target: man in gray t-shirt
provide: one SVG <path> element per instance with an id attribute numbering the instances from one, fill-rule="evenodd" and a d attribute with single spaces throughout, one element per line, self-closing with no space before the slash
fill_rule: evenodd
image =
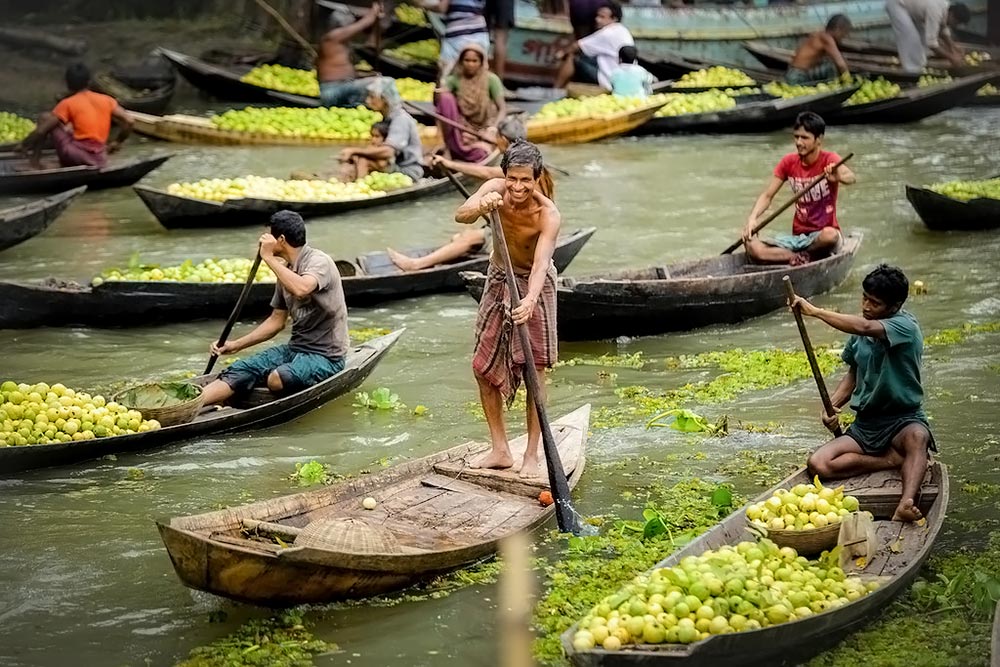
<path id="1" fill-rule="evenodd" d="M 211 351 L 216 355 L 234 353 L 270 339 L 284 329 L 289 315 L 293 321 L 289 343 L 272 347 L 234 363 L 203 389 L 205 404 L 221 403 L 235 394 L 245 393 L 258 386 L 267 386 L 272 392 L 284 394 L 298 392 L 325 380 L 343 369 L 349 346 L 346 304 L 340 275 L 335 263 L 328 255 L 307 245 L 305 225 L 300 215 L 291 211 L 280 211 L 270 218 L 270 232 L 260 236 L 261 258 L 276 275 L 278 282 L 271 302 L 272 314 L 249 334 L 220 346 L 213 341 Z"/>

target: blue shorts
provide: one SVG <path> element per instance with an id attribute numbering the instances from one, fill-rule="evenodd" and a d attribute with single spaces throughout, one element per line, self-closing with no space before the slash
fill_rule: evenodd
<path id="1" fill-rule="evenodd" d="M 368 84 L 361 80 L 353 80 L 349 81 L 330 81 L 320 83 L 320 98 L 323 106 L 353 108 L 365 103 L 368 91 Z"/>
<path id="2" fill-rule="evenodd" d="M 343 358 L 333 360 L 318 354 L 292 351 L 287 344 L 272 347 L 235 362 L 218 376 L 238 395 L 247 393 L 257 387 L 267 386 L 267 377 L 273 371 L 277 371 L 282 383 L 284 394 L 294 393 L 315 385 L 343 370 L 345 364 Z"/>
<path id="3" fill-rule="evenodd" d="M 788 234 L 778 234 L 771 238 L 761 238 L 761 241 L 767 245 L 779 247 L 794 252 L 799 252 L 807 250 L 816 240 L 820 236 L 820 231 L 796 235 Z M 839 251 L 843 242 L 843 235 L 831 254 Z"/>

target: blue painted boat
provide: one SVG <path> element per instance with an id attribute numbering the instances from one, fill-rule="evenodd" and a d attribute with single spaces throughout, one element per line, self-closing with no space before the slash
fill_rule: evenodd
<path id="1" fill-rule="evenodd" d="M 650 60 L 676 55 L 725 61 L 751 67 L 757 63 L 740 45 L 747 40 L 765 40 L 775 46 L 794 49 L 804 35 L 824 27 L 829 18 L 838 13 L 847 14 L 856 28 L 851 35 L 858 39 L 892 41 L 893 37 L 883 0 L 841 0 L 837 1 L 752 7 L 696 5 L 677 9 L 660 6 L 625 5 L 623 21 L 635 38 L 640 55 Z M 557 65 L 556 53 L 569 47 L 573 40 L 572 30 L 567 16 L 542 15 L 536 6 L 524 0 L 518 0 L 516 7 L 516 26 L 509 35 L 507 74 L 513 81 L 550 85 Z M 978 29 L 985 25 L 986 0 L 967 0 L 973 15 L 973 28 Z"/>

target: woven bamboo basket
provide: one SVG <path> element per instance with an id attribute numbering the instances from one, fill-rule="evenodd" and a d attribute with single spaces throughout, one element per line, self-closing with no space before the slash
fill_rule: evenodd
<path id="1" fill-rule="evenodd" d="M 526 127 L 529 142 L 537 143 L 567 144 L 574 143 L 586 143 L 619 136 L 629 132 L 649 121 L 662 106 L 663 102 L 654 102 L 640 108 L 600 117 L 590 118 L 563 118 L 548 120 L 530 120 Z"/>
<path id="2" fill-rule="evenodd" d="M 367 554 L 392 554 L 401 552 L 401 547 L 393 534 L 381 526 L 374 526 L 359 518 L 347 517 L 315 520 L 306 525 L 295 539 L 295 545 L 318 548 L 348 553 Z"/>
<path id="3" fill-rule="evenodd" d="M 165 141 L 178 143 L 224 145 L 276 145 L 299 146 L 356 146 L 367 145 L 368 140 L 357 140 L 326 138 L 286 136 L 277 134 L 245 132 L 217 128 L 208 118 L 180 114 L 163 116 L 133 113 L 135 131 L 141 134 Z M 424 144 L 431 144 L 437 142 L 437 128 L 427 127 L 421 130 L 421 139 Z"/>
<path id="4" fill-rule="evenodd" d="M 189 423 L 194 419 L 203 406 L 204 398 L 201 388 L 194 385 L 199 390 L 196 398 L 174 405 L 154 408 L 148 407 L 141 408 L 129 404 L 129 393 L 137 389 L 158 385 L 148 384 L 128 388 L 114 395 L 113 400 L 131 409 L 135 409 L 141 412 L 144 420 L 155 419 L 163 427 Z"/>
<path id="5" fill-rule="evenodd" d="M 816 554 L 837 546 L 841 523 L 840 522 L 810 530 L 774 530 L 768 529 L 767 534 L 768 538 L 781 547 L 787 546 L 795 549 L 798 554 Z"/>

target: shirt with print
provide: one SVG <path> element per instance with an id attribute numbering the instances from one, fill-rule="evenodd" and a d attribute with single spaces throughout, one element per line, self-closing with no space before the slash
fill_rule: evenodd
<path id="1" fill-rule="evenodd" d="M 341 359 L 347 354 L 349 343 L 346 303 L 340 274 L 333 259 L 329 255 L 304 244 L 291 270 L 301 276 L 313 276 L 317 282 L 316 290 L 303 298 L 293 297 L 278 281 L 271 303 L 272 309 L 289 311 L 293 323 L 289 346 L 292 351 L 318 354 L 331 359 Z"/>
<path id="2" fill-rule="evenodd" d="M 855 335 L 849 338 L 841 357 L 855 372 L 856 384 L 850 400 L 851 407 L 859 416 L 868 415 L 886 416 L 918 413 L 922 414 L 923 391 L 921 383 L 921 363 L 923 347 L 922 334 L 918 323 L 912 314 L 902 310 L 892 316 L 880 321 L 885 330 L 885 339 Z"/>
<path id="3" fill-rule="evenodd" d="M 579 49 L 584 55 L 596 58 L 598 69 L 598 83 L 607 90 L 611 90 L 611 74 L 619 66 L 619 50 L 624 46 L 635 46 L 633 37 L 626 27 L 618 22 L 612 22 L 592 34 L 578 40 Z"/>
<path id="4" fill-rule="evenodd" d="M 652 74 L 638 64 L 637 63 L 622 64 L 612 72 L 610 79 L 612 94 L 621 96 L 645 98 L 652 93 L 652 85 L 655 80 Z"/>
<path id="5" fill-rule="evenodd" d="M 836 207 L 839 184 L 824 178 L 806 194 L 796 202 L 792 230 L 795 235 L 817 232 L 827 227 L 839 228 L 836 212 Z M 793 192 L 797 194 L 813 179 L 822 174 L 826 166 L 838 163 L 841 158 L 835 152 L 821 151 L 816 161 L 810 165 L 804 165 L 798 153 L 792 153 L 783 157 L 774 170 L 774 176 L 782 180 L 787 180 Z"/>
<path id="6" fill-rule="evenodd" d="M 395 151 L 395 163 L 398 169 L 421 165 L 423 152 L 417 122 L 405 111 L 397 107 L 387 118 L 390 125 L 384 143 Z"/>
<path id="7" fill-rule="evenodd" d="M 61 100 L 53 109 L 53 113 L 61 122 L 71 124 L 73 128 L 73 137 L 77 140 L 92 140 L 103 144 L 107 143 L 110 132 L 112 113 L 117 106 L 116 100 L 110 96 L 88 90 L 83 90 Z"/>

